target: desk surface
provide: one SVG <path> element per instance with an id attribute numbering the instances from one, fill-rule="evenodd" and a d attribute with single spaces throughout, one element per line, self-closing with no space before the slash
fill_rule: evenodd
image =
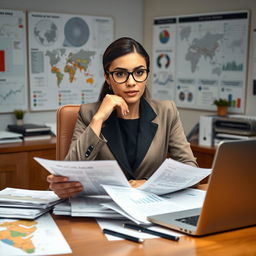
<path id="1" fill-rule="evenodd" d="M 81 256 L 137 256 L 141 255 L 146 256 L 163 256 L 167 255 L 192 256 L 212 255 L 217 256 L 236 256 L 240 255 L 247 256 L 251 256 L 256 255 L 256 226 L 217 234 L 198 238 L 187 236 L 182 236 L 179 242 L 170 241 L 162 238 L 154 239 L 146 239 L 143 244 L 139 244 L 125 240 L 119 241 L 108 241 L 93 218 L 76 218 L 60 216 L 53 216 L 56 222 L 70 246 L 73 252 L 72 255 Z"/>
<path id="2" fill-rule="evenodd" d="M 236 256 L 240 255 L 247 256 L 256 256 L 256 227 L 251 227 L 217 234 L 198 238 L 184 235 L 178 242 L 171 241 L 162 238 L 152 239 L 145 239 L 144 244 L 137 244 L 137 243 L 125 240 L 117 241 L 108 241 L 107 239 L 96 222 L 93 218 L 77 218 L 66 216 L 58 216 L 52 215 L 70 246 L 72 250 L 72 255 L 79 256 L 162 256 L 203 256 L 207 255 L 222 256 Z M 203 184 L 198 186 L 199 189 L 206 190 L 207 188 L 207 184 Z"/>

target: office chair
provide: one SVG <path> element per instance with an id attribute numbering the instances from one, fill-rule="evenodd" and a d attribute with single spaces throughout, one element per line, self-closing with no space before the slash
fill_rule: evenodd
<path id="1" fill-rule="evenodd" d="M 68 152 L 72 137 L 74 128 L 77 120 L 77 114 L 79 110 L 80 106 L 81 105 L 66 105 L 59 107 L 57 111 L 57 135 L 56 150 L 56 160 L 64 160 L 64 159 Z"/>

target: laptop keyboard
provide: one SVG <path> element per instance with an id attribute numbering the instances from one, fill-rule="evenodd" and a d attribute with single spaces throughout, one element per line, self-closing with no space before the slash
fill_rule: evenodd
<path id="1" fill-rule="evenodd" d="M 197 216 L 192 216 L 184 218 L 176 219 L 176 220 L 181 222 L 184 223 L 191 225 L 196 226 L 199 218 L 199 215 L 195 215 Z"/>

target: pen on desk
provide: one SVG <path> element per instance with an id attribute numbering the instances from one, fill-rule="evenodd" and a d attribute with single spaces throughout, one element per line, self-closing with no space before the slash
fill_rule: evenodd
<path id="1" fill-rule="evenodd" d="M 153 235 L 158 236 L 162 238 L 171 239 L 169 240 L 177 241 L 180 239 L 178 238 L 180 237 L 171 235 L 156 231 L 143 227 L 139 225 L 127 223 L 125 223 L 123 225 L 125 228 L 129 228 L 135 230 Z"/>
<path id="2" fill-rule="evenodd" d="M 144 242 L 144 240 L 143 239 L 132 236 L 118 232 L 111 230 L 107 229 L 103 229 L 103 233 L 106 234 L 107 234 L 118 237 L 128 240 L 140 243 Z"/>

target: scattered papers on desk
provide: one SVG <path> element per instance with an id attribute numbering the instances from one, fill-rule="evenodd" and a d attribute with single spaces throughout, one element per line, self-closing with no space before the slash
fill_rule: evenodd
<path id="1" fill-rule="evenodd" d="M 72 253 L 71 249 L 57 226 L 51 216 L 48 213 L 44 215 L 33 221 L 29 220 L 0 219 L 0 249 L 1 255 L 7 256 L 20 255 L 18 256 L 31 255 L 46 255 L 63 254 Z"/>
<path id="2" fill-rule="evenodd" d="M 89 161 L 63 161 L 49 160 L 36 157 L 34 159 L 52 174 L 57 175 L 69 177 L 69 181 L 79 181 L 83 185 L 85 189 L 84 194 L 99 195 L 107 194 L 103 188 L 102 188 L 101 184 L 121 186 L 130 187 L 130 185 L 124 174 L 118 164 L 117 161 L 113 160 Z"/>
<path id="3" fill-rule="evenodd" d="M 184 210 L 198 208 L 202 206 L 204 199 L 203 192 L 194 192 L 192 197 L 191 194 L 191 189 L 187 189 L 173 193 L 171 198 L 160 197 L 160 196 L 134 188 L 129 188 L 114 186 L 102 185 L 106 191 L 111 197 L 116 204 L 120 207 L 119 213 L 122 214 L 122 210 L 124 212 L 124 216 L 137 223 L 138 224 L 151 224 L 147 219 L 148 216 L 153 215 Z M 115 206 L 109 205 L 110 208 L 115 209 Z M 179 200 L 175 200 L 175 196 Z M 193 198 L 192 202 L 189 201 Z M 104 204 L 106 206 L 109 204 Z M 116 208 L 117 212 L 119 210 Z"/>
<path id="4" fill-rule="evenodd" d="M 129 224 L 129 221 L 119 220 L 110 220 L 100 219 L 96 219 L 97 222 L 101 229 L 109 229 L 118 232 L 128 235 L 134 236 L 143 239 L 147 239 L 158 238 L 160 237 L 156 236 L 149 234 L 129 229 L 123 227 L 124 222 Z M 165 234 L 179 236 L 179 237 L 183 236 L 183 234 L 173 231 L 169 229 L 154 225 L 151 226 L 147 228 L 152 230 L 161 232 Z M 122 238 L 116 237 L 110 235 L 106 235 L 107 239 L 110 241 L 118 240 L 122 240 Z"/>

